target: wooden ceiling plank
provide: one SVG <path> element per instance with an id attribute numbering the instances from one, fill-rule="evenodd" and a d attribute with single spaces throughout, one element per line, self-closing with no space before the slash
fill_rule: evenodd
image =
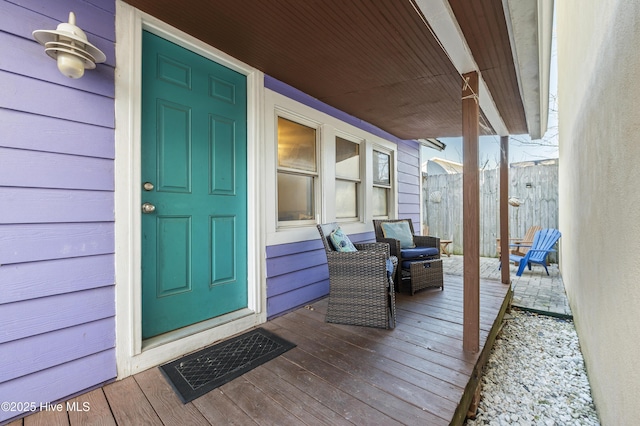
<path id="1" fill-rule="evenodd" d="M 318 1 L 276 0 L 257 2 L 250 0 L 218 0 L 211 2 L 184 0 L 179 3 L 166 0 L 125 0 L 129 3 L 283 82 L 392 133 L 406 138 L 456 136 L 461 134 L 460 90 L 461 80 L 457 70 L 414 8 L 414 1 L 356 0 L 332 0 Z M 498 22 L 499 16 L 497 6 L 503 0 L 451 0 L 452 7 L 457 2 L 479 4 L 480 9 L 467 8 L 464 26 L 488 40 L 488 46 L 483 47 L 479 63 L 486 61 L 486 82 L 501 110 L 519 110 L 512 102 L 514 83 L 505 80 L 504 65 L 511 65 L 512 59 L 505 56 L 504 38 L 502 25 L 488 24 L 496 28 L 481 28 L 482 23 Z"/>

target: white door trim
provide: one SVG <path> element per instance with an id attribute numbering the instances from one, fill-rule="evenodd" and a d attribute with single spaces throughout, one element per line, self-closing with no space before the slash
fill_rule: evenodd
<path id="1" fill-rule="evenodd" d="M 263 201 L 260 195 L 264 193 L 261 161 L 263 149 L 258 142 L 261 137 L 262 120 L 263 73 L 119 0 L 116 3 L 116 43 L 115 102 L 116 127 L 115 136 L 115 235 L 116 322 L 116 359 L 119 379 L 168 361 L 266 321 L 266 297 L 264 247 Z M 172 332 L 143 342 L 141 326 L 141 268 L 140 221 L 141 189 L 140 168 L 141 54 L 142 30 L 147 30 L 247 76 L 247 189 L 248 305 L 246 309 Z"/>

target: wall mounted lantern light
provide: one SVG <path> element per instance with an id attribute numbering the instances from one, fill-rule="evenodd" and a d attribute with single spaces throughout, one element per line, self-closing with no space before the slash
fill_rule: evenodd
<path id="1" fill-rule="evenodd" d="M 45 46 L 45 51 L 51 58 L 56 59 L 59 71 L 65 76 L 76 79 L 82 77 L 85 69 L 94 69 L 96 63 L 100 63 L 105 61 L 106 57 L 103 52 L 88 42 L 87 37 L 83 30 L 75 25 L 76 19 L 74 12 L 69 12 L 69 23 L 60 23 L 55 30 L 39 30 L 33 31 L 33 37 L 41 44 Z"/>

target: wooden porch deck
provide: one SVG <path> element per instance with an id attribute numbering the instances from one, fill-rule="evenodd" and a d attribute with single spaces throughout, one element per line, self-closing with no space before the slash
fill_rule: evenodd
<path id="1" fill-rule="evenodd" d="M 152 369 L 79 396 L 69 402 L 80 408 L 89 406 L 89 411 L 43 411 L 13 422 L 11 426 L 40 424 L 47 425 L 215 425 L 226 424 L 249 425 L 319 424 L 334 425 L 366 424 L 377 425 L 433 425 L 462 424 L 478 380 L 512 293 L 508 286 L 495 281 L 481 280 L 481 353 L 468 355 L 462 349 L 462 277 L 445 275 L 445 288 L 422 291 L 413 296 L 400 294 L 397 301 L 397 326 L 393 331 L 324 323 L 327 302 L 323 300 L 268 322 L 264 327 L 297 344 L 296 348 L 184 406 L 156 367 Z"/>

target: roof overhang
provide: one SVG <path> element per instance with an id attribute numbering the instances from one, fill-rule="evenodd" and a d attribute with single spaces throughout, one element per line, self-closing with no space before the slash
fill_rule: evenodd
<path id="1" fill-rule="evenodd" d="M 273 0 L 262 2 L 247 0 L 215 0 L 203 2 L 198 0 L 125 0 L 130 4 L 269 75 L 329 105 L 370 123 L 402 139 L 424 139 L 462 135 L 462 74 L 477 70 L 480 76 L 479 95 L 481 134 L 529 134 L 534 138 L 544 133 L 546 127 L 552 8 L 553 0 L 408 0 L 401 1 L 331 0 L 320 2 Z"/>
<path id="2" fill-rule="evenodd" d="M 491 133 L 489 126 L 499 135 L 507 135 L 509 132 L 497 108 L 480 70 L 467 43 L 462 30 L 459 26 L 449 2 L 445 0 L 416 0 L 416 4 L 420 11 L 425 17 L 434 34 L 438 39 L 453 65 L 460 75 L 475 71 L 479 71 L 479 92 L 478 97 L 480 107 L 489 123 L 481 123 L 485 128 L 485 133 Z"/>
<path id="3" fill-rule="evenodd" d="M 521 95 L 524 100 L 525 112 L 530 135 L 532 139 L 539 139 L 543 137 L 547 129 L 549 106 L 550 65 L 551 61 L 554 0 L 503 0 L 505 14 L 512 43 L 513 59 L 518 72 L 518 79 Z"/>

